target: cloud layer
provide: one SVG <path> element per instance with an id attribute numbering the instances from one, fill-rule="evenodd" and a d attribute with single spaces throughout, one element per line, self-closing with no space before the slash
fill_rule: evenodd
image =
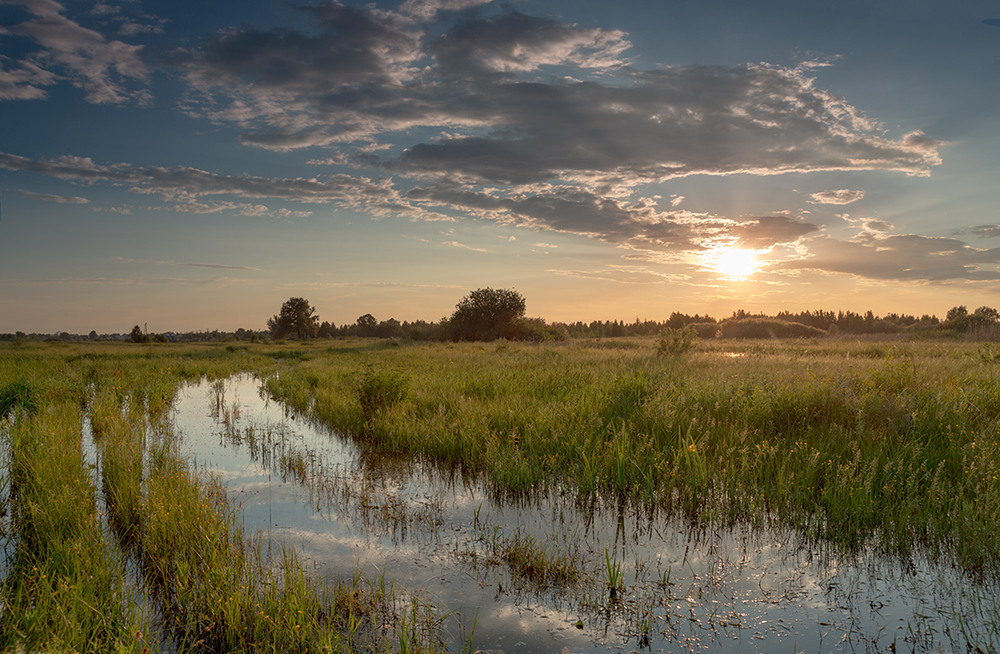
<path id="1" fill-rule="evenodd" d="M 200 213 L 232 212 L 243 215 L 309 215 L 309 210 L 271 209 L 262 200 L 347 207 L 376 216 L 396 215 L 425 220 L 477 219 L 595 238 L 648 258 L 699 253 L 721 245 L 768 251 L 782 245 L 789 260 L 770 267 L 775 273 L 808 269 L 903 280 L 998 279 L 996 250 L 979 250 L 957 240 L 891 233 L 893 225 L 877 219 L 856 219 L 865 231 L 844 241 L 823 232 L 823 223 L 790 215 L 722 216 L 685 210 L 691 200 L 650 195 L 649 185 L 697 175 L 721 176 L 878 170 L 925 177 L 939 163 L 942 143 L 918 131 L 893 135 L 846 100 L 816 86 L 813 63 L 790 67 L 761 63 L 730 66 L 680 65 L 641 69 L 629 59 L 630 37 L 625 32 L 529 15 L 482 0 L 408 0 L 395 10 L 330 2 L 300 8 L 303 27 L 233 28 L 217 33 L 197 47 L 176 48 L 167 60 L 186 86 L 179 108 L 188 115 L 236 128 L 247 146 L 282 152 L 310 149 L 308 163 L 331 174 L 284 178 L 247 174 L 229 175 L 188 166 L 159 167 L 97 162 L 85 157 L 31 158 L 0 152 L 0 168 L 34 173 L 79 184 L 109 184 L 163 200 L 167 209 Z M 15 0 L 31 17 L 0 29 L 0 37 L 30 44 L 21 58 L 0 58 L 0 99 L 37 99 L 61 79 L 76 85 L 94 103 L 148 102 L 149 66 L 140 47 L 106 37 L 66 17 L 64 7 L 54 0 Z M 865 198 L 864 190 L 843 188 L 810 193 L 805 201 L 812 205 L 847 205 Z M 122 20 L 119 33 L 138 34 L 158 29 L 155 19 L 142 24 Z M 34 194 L 37 199 L 83 204 L 85 197 Z M 118 8 L 98 2 L 94 16 L 117 17 Z M 996 236 L 996 226 L 982 226 L 977 235 Z M 475 250 L 455 240 L 449 246 Z"/>

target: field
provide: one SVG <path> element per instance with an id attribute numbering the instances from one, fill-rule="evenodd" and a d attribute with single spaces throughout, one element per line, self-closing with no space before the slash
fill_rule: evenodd
<path id="1" fill-rule="evenodd" d="M 573 340 L 557 344 L 416 344 L 370 339 L 253 344 L 0 344 L 0 451 L 5 549 L 0 649 L 75 651 L 255 651 L 262 648 L 295 651 L 429 651 L 445 647 L 428 612 L 386 580 L 344 570 L 335 582 L 308 573 L 309 564 L 291 545 L 273 551 L 265 533 L 245 531 L 239 508 L 216 478 L 202 473 L 181 451 L 169 417 L 181 385 L 251 372 L 271 397 L 305 418 L 345 435 L 371 459 L 412 461 L 484 483 L 493 498 L 515 504 L 558 493 L 681 521 L 692 529 L 785 530 L 804 548 L 839 558 L 871 553 L 904 566 L 909 559 L 931 558 L 958 572 L 971 588 L 990 587 L 1000 578 L 1000 349 L 990 344 L 953 341 L 867 341 L 830 339 L 776 341 L 704 341 L 683 355 L 659 355 L 654 339 Z M 589 574 L 571 553 L 543 546 L 541 535 L 519 532 L 490 540 L 488 554 L 534 584 L 572 586 Z M 606 548 L 599 560 L 612 601 L 623 586 L 621 562 Z M 305 479 L 323 472 L 282 449 L 283 472 Z M 468 649 L 490 647 L 474 641 L 475 623 L 467 620 Z"/>

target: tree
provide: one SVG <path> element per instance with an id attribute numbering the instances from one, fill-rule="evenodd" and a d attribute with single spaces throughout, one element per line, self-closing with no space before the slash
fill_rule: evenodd
<path id="1" fill-rule="evenodd" d="M 498 338 L 513 338 L 516 334 L 517 323 L 524 315 L 526 306 L 524 297 L 514 290 L 485 288 L 474 291 L 465 297 L 456 305 L 456 309 L 449 321 L 449 327 L 452 337 L 456 340 L 494 340 Z"/>
<path id="2" fill-rule="evenodd" d="M 357 318 L 356 325 L 356 331 L 359 336 L 374 336 L 377 325 L 378 324 L 376 319 L 371 313 L 367 313 Z"/>
<path id="3" fill-rule="evenodd" d="M 293 333 L 300 339 L 316 336 L 319 326 L 319 319 L 314 307 L 310 306 L 309 302 L 305 298 L 293 297 L 286 301 L 281 307 L 279 313 L 268 320 L 267 324 L 274 338 L 283 338 Z"/>
<path id="4" fill-rule="evenodd" d="M 130 333 L 130 340 L 134 343 L 146 343 L 150 342 L 150 337 L 144 333 L 142 329 L 139 325 L 135 325 Z"/>
<path id="5" fill-rule="evenodd" d="M 958 305 L 948 310 L 946 317 L 946 321 L 954 321 L 964 317 L 968 315 L 968 309 L 963 305 Z"/>

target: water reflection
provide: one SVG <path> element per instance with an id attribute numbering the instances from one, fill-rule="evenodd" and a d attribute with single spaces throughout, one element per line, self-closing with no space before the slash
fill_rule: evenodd
<path id="1" fill-rule="evenodd" d="M 263 532 L 270 543 L 293 544 L 318 575 L 343 578 L 358 570 L 440 611 L 439 618 L 458 651 L 466 645 L 473 627 L 475 648 L 500 652 L 569 651 L 573 652 L 642 651 L 884 651 L 982 648 L 988 652 L 1000 645 L 1000 594 L 996 583 L 975 586 L 955 572 L 922 559 L 904 565 L 869 554 L 848 562 L 804 548 L 793 534 L 773 529 L 695 529 L 683 522 L 598 497 L 582 506 L 575 494 L 560 490 L 504 500 L 480 483 L 420 462 L 374 456 L 354 443 L 287 412 L 282 405 L 267 398 L 254 377 L 240 376 L 224 381 L 186 386 L 179 394 L 171 419 L 184 451 L 207 473 L 219 477 L 242 508 L 246 529 Z M 521 561 L 513 544 L 549 563 L 565 564 L 574 574 L 539 581 Z"/>

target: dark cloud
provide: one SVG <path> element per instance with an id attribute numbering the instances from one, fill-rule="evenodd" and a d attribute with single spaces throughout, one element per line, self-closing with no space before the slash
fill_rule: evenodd
<path id="1" fill-rule="evenodd" d="M 138 193 L 157 193 L 168 199 L 183 202 L 206 196 L 227 195 L 242 198 L 270 198 L 312 203 L 339 201 L 348 202 L 391 197 L 394 193 L 387 183 L 346 175 L 333 175 L 322 180 L 315 178 L 271 178 L 247 175 L 233 176 L 219 174 L 188 167 L 140 167 L 122 163 L 100 164 L 89 158 L 65 156 L 50 160 L 36 160 L 7 153 L 0 152 L 0 169 L 26 171 L 62 179 L 92 183 L 101 182 L 123 185 Z"/>
<path id="2" fill-rule="evenodd" d="M 696 66 L 631 73 L 615 82 L 498 83 L 479 88 L 468 104 L 493 128 L 489 136 L 457 135 L 436 142 L 413 145 L 399 160 L 398 169 L 446 174 L 459 171 L 488 180 L 520 183 L 570 176 L 597 177 L 628 184 L 699 174 L 772 174 L 828 170 L 884 169 L 922 175 L 939 162 L 936 142 L 914 133 L 896 141 L 884 137 L 850 105 L 814 87 L 802 71 L 762 65 L 748 65 L 731 68 Z"/>
<path id="3" fill-rule="evenodd" d="M 886 221 L 871 219 L 865 219 L 863 222 L 864 228 L 873 232 L 887 232 L 891 231 L 895 228 L 894 225 Z"/>
<path id="4" fill-rule="evenodd" d="M 773 270 L 814 270 L 850 274 L 874 279 L 920 281 L 977 280 L 1000 280 L 1000 248 L 985 250 L 975 249 L 956 239 L 907 235 L 887 236 L 865 233 L 851 241 L 840 241 L 825 235 L 805 241 L 809 254 L 806 258 L 774 265 Z"/>
<path id="5" fill-rule="evenodd" d="M 682 212 L 670 213 L 660 212 L 643 203 L 629 205 L 618 200 L 601 196 L 580 188 L 554 187 L 539 189 L 529 194 L 499 195 L 482 191 L 472 191 L 458 184 L 441 184 L 433 187 L 413 189 L 405 195 L 406 199 L 419 203 L 425 203 L 516 225 L 591 236 L 612 243 L 626 245 L 640 249 L 665 250 L 669 249 L 684 250 L 699 248 L 696 231 L 684 219 L 689 215 Z"/>
<path id="6" fill-rule="evenodd" d="M 981 238 L 989 238 L 1000 237 L 1000 225 L 981 225 L 973 228 L 972 233 Z"/>
<path id="7" fill-rule="evenodd" d="M 607 68 L 623 65 L 621 55 L 630 45 L 624 34 L 618 31 L 598 29 L 585 29 L 551 20 L 509 11 L 499 16 L 469 20 L 442 35 L 429 45 L 428 50 L 445 74 L 455 74 L 481 79 L 483 75 L 524 73 L 537 70 L 540 66 L 569 64 L 585 68 Z"/>
<path id="8" fill-rule="evenodd" d="M 314 29 L 307 32 L 287 29 L 230 31 L 199 51 L 185 53 L 182 64 L 192 91 L 186 106 L 193 113 L 247 127 L 243 142 L 278 150 L 384 139 L 408 149 L 390 163 L 397 174 L 447 177 L 458 174 L 492 182 L 527 183 L 572 178 L 578 183 L 627 185 L 697 174 L 771 174 L 808 171 L 882 169 L 925 175 L 938 161 L 939 142 L 915 132 L 894 141 L 846 101 L 815 87 L 807 67 L 794 69 L 757 63 L 734 67 L 678 66 L 643 71 L 625 65 L 626 35 L 614 30 L 590 29 L 510 11 L 464 18 L 456 24 L 420 22 L 411 15 L 331 3 L 310 10 Z M 438 140 L 413 139 L 413 128 L 433 128 L 447 133 Z M 424 4 L 423 18 L 437 17 L 442 3 Z M 544 77 L 536 76 L 539 66 L 559 66 Z"/>
<path id="9" fill-rule="evenodd" d="M 765 216 L 754 218 L 748 221 L 742 222 L 729 230 L 729 234 L 737 238 L 742 247 L 754 249 L 766 249 L 780 243 L 789 243 L 818 230 L 818 226 L 784 216 Z"/>

